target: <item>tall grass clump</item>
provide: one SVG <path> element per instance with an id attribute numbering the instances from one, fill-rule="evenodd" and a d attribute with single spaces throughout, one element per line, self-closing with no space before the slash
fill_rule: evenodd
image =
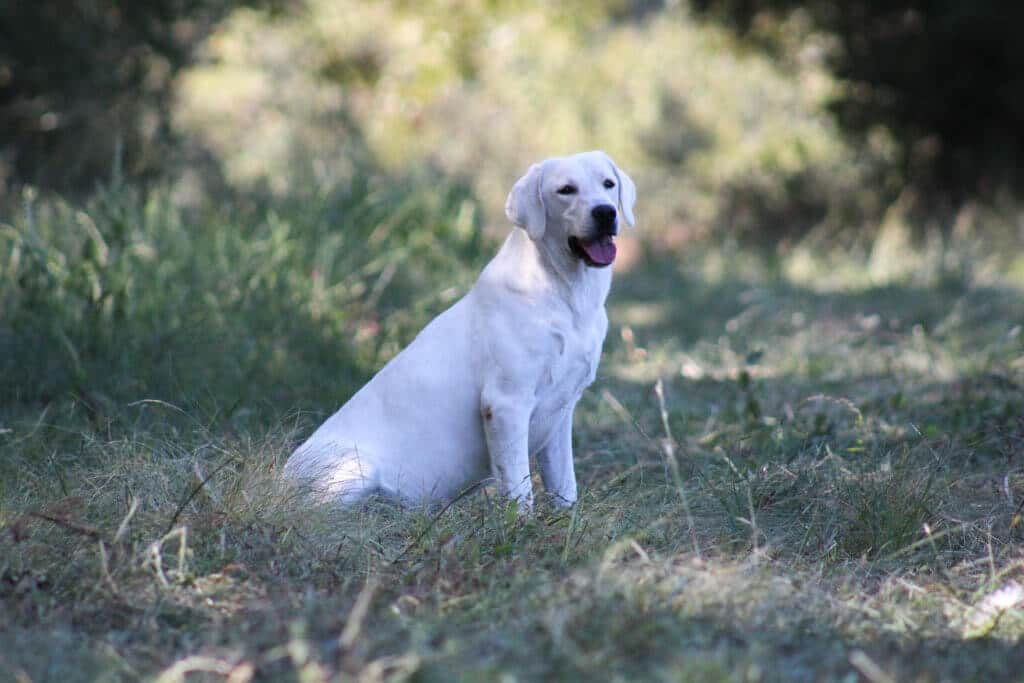
<path id="1" fill-rule="evenodd" d="M 454 294 L 426 286 L 438 272 L 447 272 L 450 286 L 464 285 L 479 256 L 480 237 L 474 199 L 464 190 L 411 176 L 397 179 L 367 177 L 342 190 L 272 204 L 239 198 L 188 210 L 176 206 L 168 190 L 142 191 L 115 180 L 80 205 L 24 190 L 21 204 L 0 222 L 0 347 L 0 392 L 4 405 L 43 407 L 74 401 L 99 420 L 127 401 L 157 399 L 197 409 L 212 419 L 227 420 L 278 406 L 303 407 L 311 396 L 346 396 L 380 361 L 406 340 L 421 318 L 445 304 Z"/>

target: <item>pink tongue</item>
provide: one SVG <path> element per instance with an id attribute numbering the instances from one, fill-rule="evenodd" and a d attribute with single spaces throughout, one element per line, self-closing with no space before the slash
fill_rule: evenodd
<path id="1" fill-rule="evenodd" d="M 616 246 L 613 240 L 610 236 L 604 236 L 591 241 L 586 241 L 580 240 L 580 244 L 590 259 L 595 263 L 601 265 L 606 265 L 610 264 L 614 261 L 616 254 Z"/>

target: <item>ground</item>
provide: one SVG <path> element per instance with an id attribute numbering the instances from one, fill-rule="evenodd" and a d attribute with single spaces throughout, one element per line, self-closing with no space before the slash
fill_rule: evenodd
<path id="1" fill-rule="evenodd" d="M 0 426 L 0 679 L 17 681 L 132 680 L 509 680 L 558 679 L 724 681 L 1018 681 L 1024 668 L 1024 556 L 1020 547 L 1024 498 L 1024 298 L 1018 284 L 958 275 L 918 285 L 911 279 L 881 286 L 840 273 L 816 282 L 721 247 L 712 252 L 640 253 L 631 271 L 617 275 L 609 303 L 610 329 L 599 376 L 577 408 L 574 439 L 581 500 L 567 512 L 544 505 L 523 518 L 486 489 L 442 509 L 404 510 L 379 500 L 349 512 L 308 506 L 277 481 L 281 466 L 292 449 L 344 396 L 323 393 L 302 413 L 285 404 L 269 417 L 238 418 L 265 397 L 246 397 L 216 415 L 143 393 L 130 400 L 77 388 L 66 397 L 31 397 L 9 403 Z M 410 330 L 433 311 L 414 311 Z M 363 320 L 360 335 L 377 329 Z"/>

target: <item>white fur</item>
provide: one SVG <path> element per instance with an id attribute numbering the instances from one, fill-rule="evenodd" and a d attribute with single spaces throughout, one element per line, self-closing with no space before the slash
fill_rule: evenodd
<path id="1" fill-rule="evenodd" d="M 568 236 L 587 237 L 595 228 L 590 210 L 599 204 L 612 204 L 632 226 L 635 186 L 604 152 L 590 152 L 536 163 L 513 187 L 505 211 L 516 226 L 481 275 L 472 290 L 425 327 L 422 332 L 295 451 L 284 468 L 284 477 L 308 484 L 320 498 L 351 503 L 376 490 L 411 504 L 449 500 L 467 487 L 492 475 L 501 495 L 518 500 L 522 511 L 531 508 L 533 500 L 529 458 L 536 456 L 544 484 L 556 505 L 569 506 L 578 498 L 572 452 L 572 414 L 579 397 L 595 376 L 608 323 L 604 306 L 611 282 L 611 268 L 589 267 L 568 248 Z M 556 191 L 569 183 L 579 190 L 567 196 Z"/>

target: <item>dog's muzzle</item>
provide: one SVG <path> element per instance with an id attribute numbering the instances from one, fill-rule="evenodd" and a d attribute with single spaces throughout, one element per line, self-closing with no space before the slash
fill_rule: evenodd
<path id="1" fill-rule="evenodd" d="M 616 246 L 613 238 L 618 233 L 617 212 L 614 206 L 607 204 L 602 204 L 593 208 L 591 214 L 593 221 L 593 229 L 590 235 L 586 237 L 569 236 L 568 245 L 572 253 L 591 267 L 606 267 L 614 261 L 616 254 Z"/>

